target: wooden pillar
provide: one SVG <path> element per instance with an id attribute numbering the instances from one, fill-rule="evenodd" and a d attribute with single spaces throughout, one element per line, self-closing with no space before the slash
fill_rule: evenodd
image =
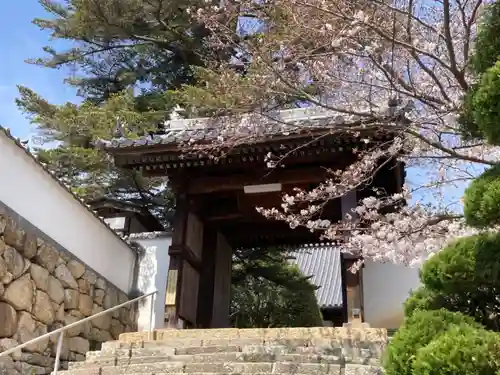
<path id="1" fill-rule="evenodd" d="M 344 313 L 347 313 L 347 322 L 351 322 L 353 319 L 353 312 L 359 312 L 361 316 L 360 315 L 361 320 L 363 316 L 362 307 L 361 289 L 360 280 L 360 275 L 361 269 L 357 274 L 353 274 L 349 269 L 352 265 L 355 259 L 349 259 L 349 261 L 345 255 L 342 258 L 342 281 Z M 343 220 L 346 220 L 346 215 L 350 215 L 351 220 L 357 220 L 356 216 L 353 210 L 357 205 L 357 194 L 355 190 L 353 190 L 341 197 L 341 207 Z"/>
<path id="2" fill-rule="evenodd" d="M 341 275 L 342 297 L 342 315 L 343 323 L 345 323 L 349 321 L 348 305 L 347 290 L 347 281 L 346 283 L 347 273 L 345 256 L 342 252 L 341 255 Z"/>
<path id="3" fill-rule="evenodd" d="M 214 301 L 214 293 L 215 271 L 217 243 L 217 231 L 211 226 L 207 226 L 206 223 L 204 229 L 202 258 L 201 265 L 199 285 L 198 307 L 197 318 L 197 328 L 210 328 L 211 324 Z"/>
<path id="4" fill-rule="evenodd" d="M 231 283 L 232 269 L 232 249 L 225 238 L 221 233 L 217 233 L 217 248 L 215 256 L 215 274 L 214 283 L 213 306 L 211 328 L 226 328 L 230 326 L 229 316 L 230 312 Z"/>
<path id="5" fill-rule="evenodd" d="M 199 286 L 199 282 L 201 266 L 201 259 L 203 244 L 203 224 L 199 219 L 195 213 L 195 209 L 188 201 L 188 196 L 181 194 L 177 198 L 176 214 L 174 218 L 174 231 L 171 245 L 169 250 L 170 262 L 167 291 L 166 308 L 169 317 L 168 327 L 174 328 L 182 328 L 181 325 L 185 324 L 186 328 L 191 328 L 197 326 Z M 175 293 L 173 290 L 173 285 L 175 285 Z M 173 300 L 176 303 L 172 306 Z"/>
<path id="6" fill-rule="evenodd" d="M 173 230 L 172 243 L 169 249 L 169 255 L 170 259 L 167 283 L 165 306 L 168 322 L 166 327 L 173 328 L 178 328 L 179 324 L 179 312 L 180 294 L 182 275 L 182 249 L 186 233 L 188 206 L 187 198 L 185 194 L 179 194 L 176 198 L 176 208 L 173 223 Z"/>

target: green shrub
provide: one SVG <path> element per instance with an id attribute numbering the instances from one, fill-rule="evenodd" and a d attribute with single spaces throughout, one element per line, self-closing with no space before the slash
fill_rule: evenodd
<path id="1" fill-rule="evenodd" d="M 457 325 L 470 325 L 473 327 L 481 328 L 482 326 L 475 322 L 473 318 L 461 314 L 448 311 L 444 309 L 430 311 L 420 310 L 414 312 L 411 316 L 407 317 L 402 325 L 392 339 L 384 358 L 383 363 L 386 375 L 412 375 L 413 362 L 418 350 L 424 347 L 445 332 L 451 327 Z"/>
<path id="2" fill-rule="evenodd" d="M 492 225 L 500 223 L 500 167 L 493 167 L 474 180 L 465 191 L 464 198 L 464 214 L 467 224 L 479 228 L 486 228 Z"/>
<path id="3" fill-rule="evenodd" d="M 500 368 L 497 361 L 499 355 L 500 345 L 498 334 L 466 325 L 460 325 L 458 326 L 450 327 L 449 330 L 432 341 L 426 346 L 417 351 L 413 364 L 413 375 L 495 375 Z"/>
<path id="4" fill-rule="evenodd" d="M 500 62 L 497 62 L 487 70 L 482 76 L 477 90 L 474 94 L 472 100 L 472 116 L 479 129 L 484 135 L 489 144 L 496 145 L 500 145 L 500 128 L 498 125 L 500 113 Z"/>
<path id="5" fill-rule="evenodd" d="M 500 48 L 500 34 L 498 31 L 500 28 L 500 4 L 497 0 L 488 4 L 485 8 L 484 18 L 482 20 L 478 25 L 478 29 L 475 44 L 475 50 L 472 57 L 471 66 L 474 73 L 479 74 L 483 73 L 498 60 Z"/>
<path id="6" fill-rule="evenodd" d="M 460 107 L 458 111 L 458 115 L 457 123 L 460 130 L 460 134 L 462 138 L 469 141 L 474 140 L 483 139 L 484 136 L 480 128 L 476 123 L 474 119 L 474 110 L 473 103 L 474 97 L 478 89 L 478 84 L 473 85 L 473 84 L 469 86 L 469 89 L 464 96 L 463 100 Z"/>
<path id="7" fill-rule="evenodd" d="M 411 316 L 414 312 L 422 310 L 437 310 L 441 308 L 448 308 L 449 306 L 448 302 L 445 297 L 441 295 L 430 290 L 424 286 L 421 286 L 410 294 L 408 298 L 404 303 L 404 312 L 406 317 Z"/>
<path id="8" fill-rule="evenodd" d="M 500 311 L 500 303 L 497 297 L 500 289 L 500 233 L 484 233 L 477 235 L 459 239 L 425 262 L 421 269 L 420 276 L 422 283 L 428 291 L 417 297 L 410 297 L 407 308 L 413 309 L 419 304 L 426 308 L 433 308 L 440 305 L 452 311 L 460 312 L 474 317 L 477 321 L 494 330 L 499 330 L 500 317 L 494 312 Z"/>

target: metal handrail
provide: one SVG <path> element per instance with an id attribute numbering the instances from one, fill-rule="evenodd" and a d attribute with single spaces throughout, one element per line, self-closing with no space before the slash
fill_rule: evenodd
<path id="1" fill-rule="evenodd" d="M 98 317 L 102 316 L 119 309 L 132 304 L 148 297 L 151 297 L 151 301 L 149 323 L 149 335 L 151 336 L 153 325 L 153 313 L 155 297 L 158 292 L 157 290 L 131 300 L 98 313 L 50 332 L 12 348 L 0 353 L 0 357 L 6 356 L 30 345 L 46 339 L 56 334 L 59 334 L 56 356 L 54 367 L 53 375 L 57 375 L 60 361 L 60 355 L 62 347 L 64 332 L 74 327 L 92 320 Z"/>

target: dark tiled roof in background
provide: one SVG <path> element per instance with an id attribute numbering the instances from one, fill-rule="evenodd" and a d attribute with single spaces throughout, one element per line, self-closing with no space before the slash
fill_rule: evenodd
<path id="1" fill-rule="evenodd" d="M 245 125 L 241 126 L 234 124 L 231 131 L 229 126 L 224 126 L 225 138 L 233 136 L 244 137 L 246 142 L 253 142 L 262 141 L 277 136 L 299 134 L 312 129 L 318 130 L 336 124 L 358 124 L 362 119 L 358 116 L 345 116 L 320 108 L 298 108 L 288 110 L 276 111 L 265 116 L 256 114 L 235 117 L 205 118 L 172 120 L 165 123 L 165 134 L 157 134 L 145 136 L 138 139 L 119 138 L 108 141 L 102 140 L 98 142 L 102 146 L 110 149 L 145 146 L 151 146 L 159 144 L 166 145 L 171 145 L 189 142 L 194 143 L 200 143 L 217 140 L 220 135 L 221 123 L 232 121 L 236 118 L 242 124 L 244 120 L 249 124 L 251 131 Z M 368 117 L 362 122 L 373 123 L 378 122 L 375 117 Z"/>
<path id="2" fill-rule="evenodd" d="M 292 251 L 290 255 L 296 258 L 289 261 L 296 264 L 305 276 L 312 276 L 310 280 L 314 285 L 320 287 L 316 292 L 318 303 L 322 308 L 331 307 L 338 307 L 342 306 L 342 287 L 340 250 L 333 245 L 315 244 L 304 246 Z"/>
<path id="3" fill-rule="evenodd" d="M 85 204 L 85 202 L 80 198 L 73 193 L 70 188 L 54 176 L 54 174 L 48 170 L 49 169 L 40 162 L 35 155 L 30 152 L 29 149 L 24 146 L 19 139 L 14 137 L 11 133 L 9 129 L 0 126 L 0 135 L 3 134 L 17 146 L 21 150 L 30 157 L 31 157 L 36 164 L 40 167 L 55 181 L 77 201 L 98 220 L 112 233 L 129 247 L 131 246 L 121 237 L 100 217 L 93 211 L 89 205 Z"/>

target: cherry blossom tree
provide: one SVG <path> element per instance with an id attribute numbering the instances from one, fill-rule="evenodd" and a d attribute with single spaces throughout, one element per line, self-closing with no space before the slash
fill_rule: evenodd
<path id="1" fill-rule="evenodd" d="M 219 137 L 214 147 L 229 147 L 249 139 L 269 135 L 282 125 L 290 132 L 304 130 L 275 116 L 275 111 L 301 103 L 331 117 L 331 122 L 321 125 L 331 134 L 352 134 L 368 146 L 354 151 L 359 159 L 346 170 L 332 171 L 329 179 L 311 191 L 298 190 L 293 194 L 284 195 L 281 207 L 258 210 L 268 218 L 287 221 L 291 227 L 304 226 L 330 240 L 342 240 L 343 250 L 376 260 L 410 264 L 416 263 L 436 252 L 449 240 L 473 232 L 463 223 L 461 210 L 451 209 L 452 202 L 446 196 L 448 189 L 466 184 L 485 168 L 498 164 L 498 149 L 477 138 L 463 125 L 462 110 L 464 96 L 475 83 L 475 77 L 469 68 L 479 21 L 488 8 L 486 1 L 476 0 L 373 0 L 369 1 L 317 0 L 227 0 L 215 3 L 206 0 L 206 6 L 189 8 L 187 12 L 195 19 L 204 23 L 212 33 L 208 41 L 212 50 L 233 45 L 238 57 L 227 63 L 208 59 L 206 66 L 195 71 L 207 83 L 202 87 L 185 86 L 180 93 L 189 116 L 210 114 L 219 124 Z M 351 190 L 364 187 L 380 166 L 380 161 L 396 157 L 414 170 L 424 171 L 424 183 L 407 185 L 402 192 L 389 197 L 379 192 L 365 199 L 340 224 L 319 219 L 320 208 L 326 202 L 340 197 Z M 431 203 L 414 202 L 388 214 L 383 208 L 411 198 L 415 193 L 432 195 Z M 395 134 L 394 139 L 383 147 L 370 142 L 370 133 L 387 129 Z M 269 155 L 269 166 L 274 169 L 286 161 L 285 155 Z M 231 121 L 221 121 L 228 114 L 232 114 Z M 235 32 L 234 23 L 241 25 Z"/>

